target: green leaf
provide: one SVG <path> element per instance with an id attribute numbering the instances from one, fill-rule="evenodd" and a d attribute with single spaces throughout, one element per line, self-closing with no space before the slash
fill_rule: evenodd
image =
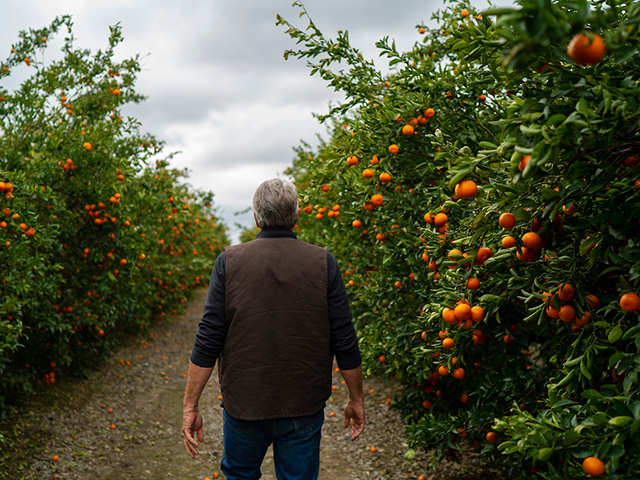
<path id="1" fill-rule="evenodd" d="M 615 63 L 620 64 L 625 62 L 631 58 L 638 53 L 637 47 L 629 45 L 624 45 L 615 50 L 613 56 L 613 60 L 614 58 Z"/>
<path id="2" fill-rule="evenodd" d="M 547 121 L 547 126 L 551 127 L 557 125 L 561 123 L 566 119 L 566 115 L 564 115 L 559 113 L 550 117 Z"/>
<path id="3" fill-rule="evenodd" d="M 591 247 L 596 243 L 598 239 L 593 237 L 589 237 L 591 238 L 588 238 L 582 242 L 579 248 L 579 253 L 583 255 L 586 254 L 590 247 Z"/>
<path id="4" fill-rule="evenodd" d="M 538 451 L 537 457 L 540 461 L 547 462 L 553 453 L 554 449 L 552 448 L 543 448 Z"/>
<path id="5" fill-rule="evenodd" d="M 610 425 L 616 427 L 625 427 L 633 422 L 635 420 L 631 417 L 627 416 L 618 416 L 610 419 L 609 422 Z"/>
<path id="6" fill-rule="evenodd" d="M 625 341 L 640 335 L 640 325 L 638 325 L 631 328 L 625 332 L 621 339 L 621 340 Z"/>
<path id="7" fill-rule="evenodd" d="M 592 389 L 588 389 L 581 392 L 581 396 L 585 399 L 589 400 L 596 399 L 604 399 L 604 397 L 601 393 L 597 391 Z"/>
<path id="8" fill-rule="evenodd" d="M 620 339 L 622 337 L 623 333 L 622 329 L 620 326 L 616 326 L 609 332 L 608 337 L 609 344 L 610 343 L 614 343 Z"/>

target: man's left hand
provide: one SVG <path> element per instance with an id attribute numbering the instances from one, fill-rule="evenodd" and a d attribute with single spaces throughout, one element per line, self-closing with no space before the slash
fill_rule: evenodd
<path id="1" fill-rule="evenodd" d="M 198 454 L 197 448 L 198 444 L 195 439 L 196 434 L 199 442 L 204 442 L 203 419 L 198 410 L 189 410 L 185 409 L 183 412 L 183 422 L 182 431 L 184 438 L 184 444 L 188 454 L 193 458 Z"/>

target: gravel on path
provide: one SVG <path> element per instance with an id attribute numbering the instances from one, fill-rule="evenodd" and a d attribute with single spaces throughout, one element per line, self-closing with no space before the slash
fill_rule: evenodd
<path id="1" fill-rule="evenodd" d="M 204 420 L 205 440 L 200 447 L 200 453 L 193 461 L 184 450 L 181 431 L 183 393 L 186 385 L 190 354 L 207 291 L 201 289 L 190 303 L 186 312 L 168 322 L 160 321 L 141 339 L 131 339 L 86 380 L 60 376 L 54 385 L 43 384 L 36 387 L 37 392 L 22 402 L 17 415 L 0 425 L 5 441 L 0 444 L 0 479 L 128 480 L 163 479 L 197 480 L 224 478 L 219 468 L 222 454 L 222 410 L 219 405 L 220 391 L 215 370 L 201 398 L 200 407 Z M 326 405 L 321 448 L 320 479 L 417 479 L 422 475 L 427 480 L 467 480 L 500 477 L 494 473 L 478 467 L 472 455 L 465 456 L 458 462 L 441 463 L 436 470 L 427 470 L 429 455 L 419 451 L 410 463 L 403 458 L 407 448 L 402 420 L 389 406 L 397 387 L 378 378 L 365 379 L 367 419 L 365 432 L 353 443 L 343 425 L 343 413 L 348 391 L 337 372 L 333 379 L 334 390 Z M 272 454 L 268 452 L 263 465 L 263 480 L 276 480 Z"/>

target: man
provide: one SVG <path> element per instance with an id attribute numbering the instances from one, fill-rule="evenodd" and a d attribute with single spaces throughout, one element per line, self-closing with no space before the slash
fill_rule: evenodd
<path id="1" fill-rule="evenodd" d="M 202 319 L 194 343 L 184 404 L 183 431 L 186 450 L 193 459 L 197 453 L 198 441 L 204 441 L 203 421 L 198 409 L 198 401 L 217 361 L 224 408 L 224 452 L 220 468 L 229 480 L 260 479 L 260 467 L 269 445 L 273 444 L 275 469 L 279 480 L 317 479 L 319 468 L 319 449 L 325 402 L 331 394 L 331 375 L 334 355 L 349 391 L 344 417 L 345 428 L 352 424 L 351 439 L 355 440 L 364 430 L 365 418 L 361 359 L 344 284 L 335 258 L 325 250 L 298 240 L 292 230 L 298 220 L 298 200 L 296 186 L 278 179 L 262 182 L 254 194 L 253 207 L 256 224 L 261 230 L 254 241 L 229 247 L 216 260 Z"/>

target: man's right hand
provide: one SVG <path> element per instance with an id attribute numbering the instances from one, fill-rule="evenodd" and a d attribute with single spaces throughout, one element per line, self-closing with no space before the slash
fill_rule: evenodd
<path id="1" fill-rule="evenodd" d="M 345 408 L 344 427 L 347 428 L 352 422 L 351 439 L 353 441 L 364 431 L 365 425 L 365 410 L 363 401 L 359 402 L 348 400 Z"/>

